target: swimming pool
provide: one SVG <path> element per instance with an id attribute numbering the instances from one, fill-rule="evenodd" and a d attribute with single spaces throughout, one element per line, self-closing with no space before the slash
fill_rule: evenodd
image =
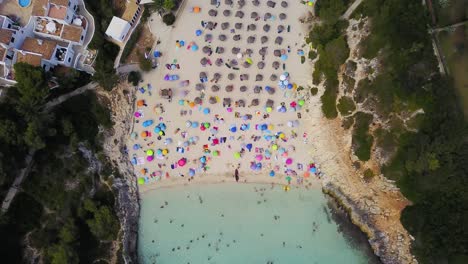
<path id="1" fill-rule="evenodd" d="M 22 7 L 28 7 L 30 5 L 31 1 L 32 0 L 18 0 L 19 5 Z"/>

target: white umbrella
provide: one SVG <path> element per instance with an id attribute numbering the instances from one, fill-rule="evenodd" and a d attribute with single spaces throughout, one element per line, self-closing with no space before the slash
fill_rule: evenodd
<path id="1" fill-rule="evenodd" d="M 282 81 L 286 79 L 286 76 L 284 75 L 280 75 L 280 80 L 282 80 Z"/>
<path id="2" fill-rule="evenodd" d="M 56 27 L 55 23 L 51 21 L 52 22 L 47 23 L 46 25 L 46 29 L 47 31 L 52 33 L 56 31 Z"/>
<path id="3" fill-rule="evenodd" d="M 241 59 L 242 58 L 242 54 L 240 53 L 238 53 L 237 56 L 238 59 Z"/>

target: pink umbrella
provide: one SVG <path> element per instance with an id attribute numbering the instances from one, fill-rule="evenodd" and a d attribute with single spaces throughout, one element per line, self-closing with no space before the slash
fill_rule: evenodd
<path id="1" fill-rule="evenodd" d="M 147 156 L 147 161 L 149 162 L 153 161 L 154 157 L 155 156 Z"/>
<path id="2" fill-rule="evenodd" d="M 141 113 L 139 112 L 135 112 L 134 115 L 135 117 L 139 118 L 141 115 Z"/>
<path id="3" fill-rule="evenodd" d="M 255 158 L 257 161 L 261 161 L 263 158 L 263 156 L 259 154 L 258 155 L 257 154 Z"/>
<path id="4" fill-rule="evenodd" d="M 184 166 L 186 164 L 186 160 L 187 159 L 183 158 L 179 160 L 178 163 L 179 166 Z"/>
<path id="5" fill-rule="evenodd" d="M 294 101 L 290 103 L 290 106 L 294 108 L 297 106 L 297 103 Z"/>
<path id="6" fill-rule="evenodd" d="M 286 161 L 287 166 L 288 165 L 291 165 L 293 161 L 291 158 L 288 158 Z"/>

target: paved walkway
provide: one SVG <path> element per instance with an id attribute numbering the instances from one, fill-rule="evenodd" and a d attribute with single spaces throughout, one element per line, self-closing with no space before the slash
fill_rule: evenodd
<path id="1" fill-rule="evenodd" d="M 99 83 L 93 82 L 91 82 L 86 85 L 79 88 L 67 94 L 61 96 L 45 104 L 44 109 L 44 111 L 48 111 L 52 108 L 62 103 L 70 98 L 83 93 L 89 90 L 93 90 L 97 88 L 98 84 Z"/>
<path id="2" fill-rule="evenodd" d="M 349 19 L 349 18 L 351 15 L 355 10 L 363 1 L 364 0 L 356 0 L 346 11 L 341 17 L 341 19 Z"/>

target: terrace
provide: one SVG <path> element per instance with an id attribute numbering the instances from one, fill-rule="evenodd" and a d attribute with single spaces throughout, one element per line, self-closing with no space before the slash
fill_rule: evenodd
<path id="1" fill-rule="evenodd" d="M 58 46 L 57 46 L 55 50 L 54 57 L 57 61 L 63 62 L 65 59 L 68 49 L 64 47 Z"/>
<path id="2" fill-rule="evenodd" d="M 60 37 L 62 32 L 63 26 L 63 24 L 61 24 L 52 20 L 43 19 L 39 17 L 36 21 L 35 32 L 46 34 L 58 37 Z"/>

